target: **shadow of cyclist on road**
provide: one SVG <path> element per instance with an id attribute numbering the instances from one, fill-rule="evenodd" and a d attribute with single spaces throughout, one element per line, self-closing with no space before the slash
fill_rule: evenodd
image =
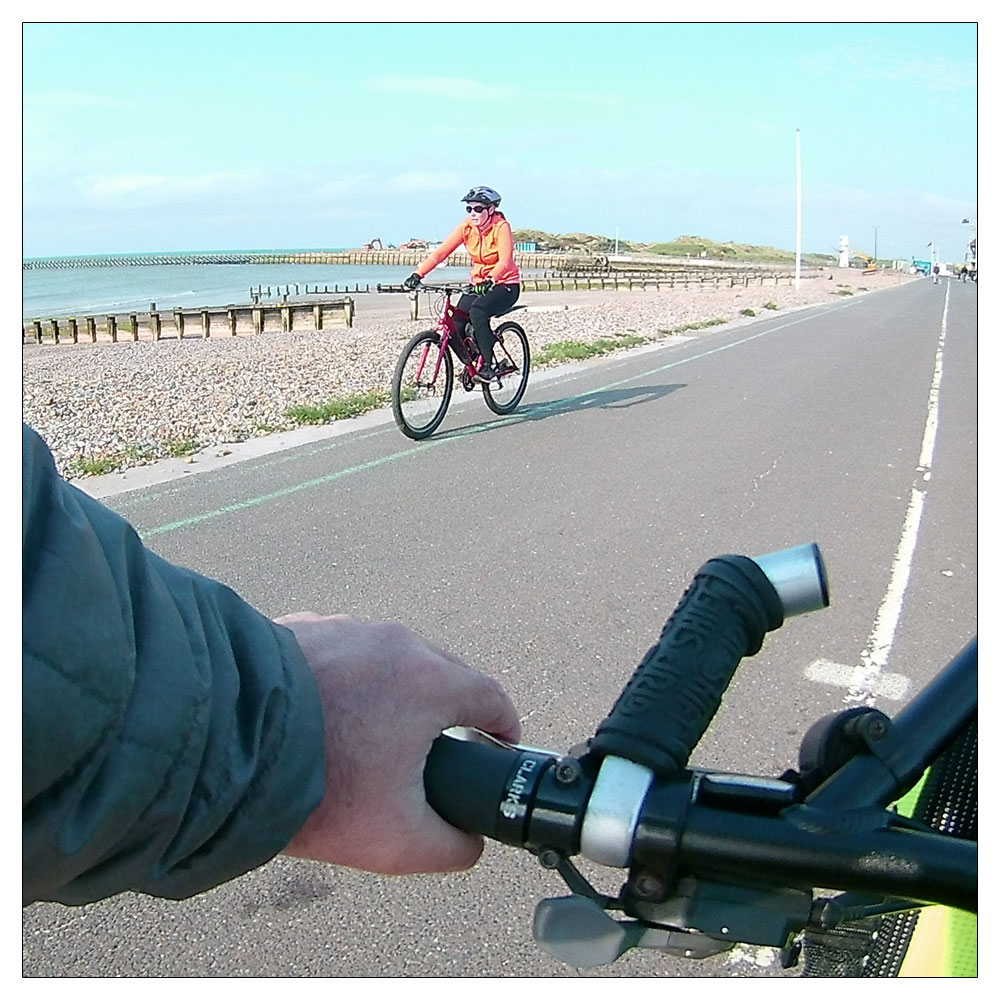
<path id="1" fill-rule="evenodd" d="M 596 407 L 607 409 L 622 409 L 663 398 L 673 392 L 686 387 L 683 383 L 663 385 L 597 390 L 557 400 L 522 405 L 515 416 L 527 420 L 535 420 L 562 413 L 577 412 Z"/>
<path id="2" fill-rule="evenodd" d="M 436 436 L 442 439 L 451 435 L 493 430 L 501 423 L 505 426 L 515 426 L 521 422 L 542 420 L 554 416 L 596 408 L 607 409 L 623 409 L 636 405 L 661 399 L 675 391 L 686 388 L 685 383 L 623 388 L 602 389 L 582 393 L 561 399 L 531 403 L 521 406 L 516 413 L 483 423 L 471 424 L 453 428 Z"/>

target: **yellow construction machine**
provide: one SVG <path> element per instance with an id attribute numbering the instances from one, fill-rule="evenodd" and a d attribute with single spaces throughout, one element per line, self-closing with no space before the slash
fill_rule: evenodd
<path id="1" fill-rule="evenodd" d="M 863 274 L 873 274 L 878 272 L 877 263 L 875 259 L 865 254 L 855 250 L 851 250 L 850 253 L 851 257 L 860 257 L 865 263 Z"/>

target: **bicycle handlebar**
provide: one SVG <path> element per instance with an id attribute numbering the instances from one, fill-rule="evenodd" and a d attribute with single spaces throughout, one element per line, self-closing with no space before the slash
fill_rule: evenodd
<path id="1" fill-rule="evenodd" d="M 976 845 L 952 839 L 943 851 L 941 835 L 914 827 L 905 828 L 905 844 L 887 844 L 889 825 L 874 822 L 871 811 L 830 825 L 822 814 L 800 805 L 794 815 L 785 812 L 795 807 L 794 786 L 781 780 L 706 772 L 693 773 L 682 781 L 649 783 L 630 804 L 639 820 L 631 826 L 628 853 L 617 861 L 608 857 L 600 838 L 589 848 L 582 829 L 596 814 L 613 828 L 621 818 L 596 800 L 601 787 L 585 763 L 549 752 L 480 744 L 442 735 L 434 743 L 425 768 L 425 784 L 431 805 L 454 826 L 539 855 L 545 867 L 559 867 L 556 861 L 577 854 L 610 867 L 633 867 L 658 877 L 661 896 L 666 897 L 666 870 L 717 881 L 756 882 L 777 889 L 825 887 L 860 892 L 871 888 L 919 903 L 939 903 L 975 911 L 977 894 Z M 618 786 L 619 798 L 632 797 L 627 779 Z"/>
<path id="2" fill-rule="evenodd" d="M 446 293 L 456 294 L 460 293 L 464 294 L 469 293 L 473 290 L 474 286 L 468 282 L 460 283 L 444 283 L 438 284 L 434 283 L 430 284 L 422 282 L 413 289 L 413 291 L 420 291 Z"/>
<path id="3" fill-rule="evenodd" d="M 760 651 L 765 633 L 782 625 L 785 612 L 779 595 L 760 566 L 748 557 L 724 556 L 703 565 L 663 630 L 658 643 L 650 649 L 592 742 L 591 751 L 600 756 L 615 755 L 645 766 L 666 778 L 680 771 L 711 721 L 741 659 Z M 814 545 L 813 552 L 822 604 L 828 603 L 822 562 Z"/>
<path id="4" fill-rule="evenodd" d="M 735 940 L 779 946 L 810 919 L 812 887 L 891 894 L 902 901 L 933 902 L 976 909 L 976 843 L 944 837 L 881 808 L 858 809 L 849 819 L 813 808 L 791 781 L 687 771 L 687 761 L 712 719 L 741 659 L 760 651 L 765 633 L 780 627 L 785 618 L 829 605 L 826 571 L 817 545 L 805 545 L 756 559 L 725 555 L 704 564 L 612 709 L 579 757 L 523 747 L 487 746 L 442 736 L 435 742 L 425 768 L 425 790 L 431 806 L 456 827 L 537 853 L 545 866 L 557 869 L 576 894 L 635 916 L 650 927 L 693 928 L 719 917 Z M 568 860 L 578 854 L 606 866 L 632 869 L 619 900 L 599 896 Z M 563 938 L 551 929 L 551 899 L 539 909 L 535 933 Z M 577 933 L 595 917 L 576 908 L 565 916 Z M 543 946 L 565 958 L 568 946 L 541 939 Z M 775 897 L 781 900 L 769 921 L 761 917 Z"/>
<path id="5" fill-rule="evenodd" d="M 593 761 L 616 757 L 665 778 L 680 772 L 714 715 L 741 659 L 760 651 L 764 633 L 780 627 L 786 613 L 797 614 L 829 604 L 826 573 L 817 545 L 799 546 L 755 561 L 743 556 L 724 556 L 709 561 L 699 571 L 653 647 L 648 652 L 588 747 Z M 425 780 L 432 805 L 453 824 L 511 844 L 507 825 L 490 813 L 510 811 L 526 790 L 508 783 L 508 794 L 496 799 L 496 786 L 486 792 L 487 777 L 502 778 L 506 760 L 486 747 L 473 746 L 468 752 L 469 771 L 478 774 L 475 792 L 465 788 L 457 772 L 466 769 L 454 751 L 446 757 L 440 747 L 431 756 Z M 534 754 L 513 782 L 534 785 L 544 772 L 545 754 Z M 636 768 L 613 765 L 618 785 Z"/>

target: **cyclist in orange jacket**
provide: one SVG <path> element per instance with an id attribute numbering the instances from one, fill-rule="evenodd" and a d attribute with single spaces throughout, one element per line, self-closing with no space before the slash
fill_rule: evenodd
<path id="1" fill-rule="evenodd" d="M 493 365 L 494 338 L 490 325 L 490 318 L 508 311 L 520 296 L 520 272 L 514 260 L 513 236 L 510 224 L 498 208 L 502 196 L 493 189 L 485 186 L 475 186 L 463 197 L 469 217 L 455 228 L 439 247 L 432 252 L 403 284 L 409 290 L 415 289 L 426 275 L 445 260 L 463 243 L 473 261 L 470 277 L 475 292 L 461 296 L 456 307 L 461 316 L 466 314 L 471 321 L 476 343 L 484 360 L 476 379 L 486 384 L 498 377 Z"/>

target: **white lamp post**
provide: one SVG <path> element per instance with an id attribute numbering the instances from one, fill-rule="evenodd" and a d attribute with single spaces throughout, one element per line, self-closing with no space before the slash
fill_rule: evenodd
<path id="1" fill-rule="evenodd" d="M 802 229 L 802 209 L 801 205 L 802 199 L 801 158 L 801 136 L 800 129 L 796 129 L 796 258 L 795 287 L 798 291 L 800 287 L 801 271 Z"/>

